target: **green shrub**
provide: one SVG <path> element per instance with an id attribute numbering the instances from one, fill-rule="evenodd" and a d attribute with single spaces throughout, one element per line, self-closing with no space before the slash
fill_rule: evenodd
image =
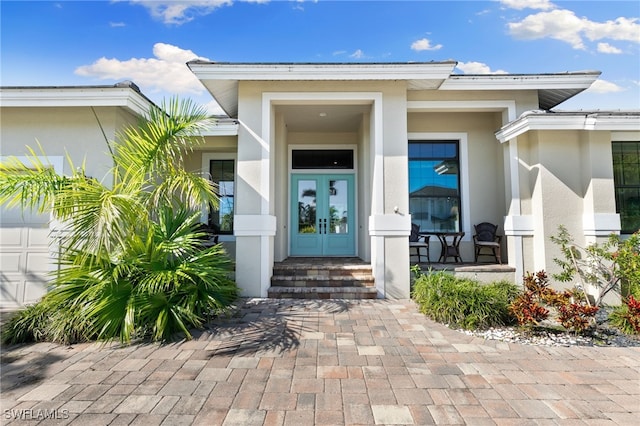
<path id="1" fill-rule="evenodd" d="M 515 285 L 506 281 L 495 282 L 488 284 L 482 284 L 475 280 L 458 278 L 444 271 L 435 272 L 431 271 L 425 274 L 419 273 L 416 277 L 412 293 L 412 297 L 419 306 L 420 311 L 435 321 L 466 329 L 479 329 L 502 325 L 510 324 L 513 320 L 508 310 L 509 305 L 519 292 Z"/>
<path id="2" fill-rule="evenodd" d="M 168 340 L 178 333 L 190 338 L 190 329 L 201 327 L 206 319 L 230 304 L 237 296 L 238 288 L 228 277 L 232 264 L 221 245 L 205 248 L 200 245 L 201 233 L 198 229 L 199 212 L 190 216 L 184 211 L 175 212 L 166 206 L 160 213 L 158 222 L 152 222 L 144 237 L 132 233 L 123 243 L 123 250 L 115 254 L 89 257 L 84 253 L 64 250 L 61 260 L 63 267 L 52 283 L 52 290 L 38 303 L 20 312 L 3 326 L 2 339 L 5 343 L 17 343 L 37 341 L 51 341 L 67 344 L 93 340 L 119 339 L 124 343 L 136 338 L 149 338 L 153 340 Z"/>

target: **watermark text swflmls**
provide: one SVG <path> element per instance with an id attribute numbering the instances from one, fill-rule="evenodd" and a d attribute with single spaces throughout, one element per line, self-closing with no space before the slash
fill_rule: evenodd
<path id="1" fill-rule="evenodd" d="M 54 420 L 69 419 L 69 409 L 5 409 L 3 412 L 3 418 L 6 420 Z"/>

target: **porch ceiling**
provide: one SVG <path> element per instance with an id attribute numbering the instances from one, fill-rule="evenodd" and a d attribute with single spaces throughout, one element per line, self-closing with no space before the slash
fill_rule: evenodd
<path id="1" fill-rule="evenodd" d="M 288 131 L 297 132 L 326 132 L 330 133 L 349 132 L 357 132 L 360 128 L 363 114 L 370 110 L 370 105 L 278 105 L 275 112 L 282 114 Z"/>

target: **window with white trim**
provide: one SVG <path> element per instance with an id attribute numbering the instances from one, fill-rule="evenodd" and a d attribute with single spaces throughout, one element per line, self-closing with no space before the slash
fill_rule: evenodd
<path id="1" fill-rule="evenodd" d="M 640 230 L 640 141 L 623 141 L 619 142 L 613 141 L 612 148 L 616 210 L 620 216 L 621 222 L 621 232 L 625 234 L 630 234 Z"/>
<path id="2" fill-rule="evenodd" d="M 209 215 L 209 226 L 218 234 L 233 234 L 234 202 L 235 178 L 235 160 L 231 159 L 211 159 L 209 165 L 209 171 L 211 180 L 216 186 L 219 197 L 219 204 L 217 209 L 210 208 Z"/>
<path id="3" fill-rule="evenodd" d="M 461 214 L 459 140 L 409 140 L 409 207 L 413 223 L 420 225 L 421 232 L 436 231 L 457 232 L 461 230 Z"/>

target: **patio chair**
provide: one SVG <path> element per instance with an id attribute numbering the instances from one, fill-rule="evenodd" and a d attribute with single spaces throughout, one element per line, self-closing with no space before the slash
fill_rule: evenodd
<path id="1" fill-rule="evenodd" d="M 491 255 L 495 257 L 496 263 L 501 264 L 501 236 L 497 234 L 498 226 L 488 222 L 484 222 L 473 226 L 475 229 L 475 235 L 473 236 L 475 251 L 475 262 L 478 263 L 478 257 L 482 255 Z M 490 250 L 490 254 L 482 253 L 483 249 L 486 253 L 486 249 Z"/>
<path id="2" fill-rule="evenodd" d="M 428 263 L 430 263 L 429 243 L 430 235 L 421 235 L 419 231 L 421 226 L 413 223 L 411 225 L 411 233 L 409 238 L 410 254 L 415 250 L 415 254 L 418 258 L 418 263 L 422 263 L 420 258 L 425 255 L 421 255 L 421 249 L 426 249 L 426 258 Z"/>

